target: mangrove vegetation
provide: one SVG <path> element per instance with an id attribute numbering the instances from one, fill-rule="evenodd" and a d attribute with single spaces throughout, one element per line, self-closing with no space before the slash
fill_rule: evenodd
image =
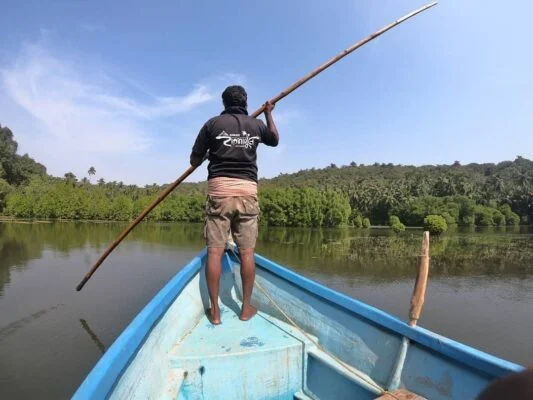
<path id="1" fill-rule="evenodd" d="M 261 223 L 270 226 L 317 227 L 353 226 L 367 228 L 371 225 L 389 225 L 399 233 L 407 226 L 424 226 L 443 233 L 449 226 L 507 226 L 533 223 L 533 161 L 518 156 L 514 161 L 462 165 L 457 161 L 450 165 L 411 166 L 387 164 L 364 165 L 353 162 L 349 165 L 339 167 L 333 164 L 323 169 L 310 169 L 291 174 L 282 174 L 276 178 L 260 180 Z M 0 126 L 0 213 L 6 216 L 33 219 L 102 220 L 128 221 L 138 215 L 165 187 L 154 184 L 141 187 L 120 182 L 106 182 L 104 177 L 95 178 L 99 171 L 93 166 L 88 166 L 87 176 L 79 178 L 69 171 L 62 177 L 49 176 L 45 167 L 28 156 L 17 154 L 18 147 L 10 128 Z M 183 184 L 148 216 L 149 221 L 203 222 L 206 193 L 206 182 Z"/>

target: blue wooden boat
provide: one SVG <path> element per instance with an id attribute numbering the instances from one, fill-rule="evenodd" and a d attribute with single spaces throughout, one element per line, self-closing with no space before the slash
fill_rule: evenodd
<path id="1" fill-rule="evenodd" d="M 279 399 L 377 399 L 425 398 L 430 399 L 474 399 L 492 380 L 523 369 L 518 365 L 502 360 L 419 327 L 412 327 L 384 312 L 341 294 L 303 277 L 261 256 L 256 256 L 257 275 L 252 302 L 260 309 L 259 314 L 247 323 L 239 320 L 241 284 L 238 257 L 229 250 L 224 255 L 221 288 L 222 325 L 214 326 L 209 323 L 204 311 L 209 305 L 204 273 L 206 254 L 205 249 L 187 265 L 160 291 L 130 324 L 98 362 L 74 395 L 74 399 Z"/>

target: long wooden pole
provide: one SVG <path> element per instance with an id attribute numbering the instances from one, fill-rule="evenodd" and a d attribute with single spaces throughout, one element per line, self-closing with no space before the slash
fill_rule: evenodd
<path id="1" fill-rule="evenodd" d="M 297 81 L 269 101 L 274 104 L 282 99 L 332 65 L 359 48 L 396 26 L 420 13 L 438 4 L 438 2 L 433 2 L 414 11 L 408 14 L 388 25 L 343 51 Z M 90 278 L 107 257 L 145 216 L 149 213 L 162 201 L 198 167 L 196 166 L 190 166 L 178 179 L 169 186 L 128 226 L 100 257 L 76 288 L 77 292 L 81 290 Z M 250 115 L 257 118 L 264 110 L 264 106 L 262 106 Z"/>
<path id="2" fill-rule="evenodd" d="M 408 324 L 412 327 L 416 326 L 421 314 L 425 298 L 429 268 L 429 248 L 430 244 L 428 231 L 423 233 L 422 247 L 418 265 L 417 275 L 410 303 L 409 320 Z M 394 367 L 389 381 L 388 390 L 397 390 L 400 386 L 402 373 L 409 345 L 409 339 L 404 336 L 402 339 Z"/>
<path id="3" fill-rule="evenodd" d="M 437 0 L 420 8 L 402 17 L 377 31 L 371 35 L 361 40 L 338 54 L 293 84 L 269 101 L 274 104 L 288 95 L 308 81 L 320 73 L 346 56 L 350 54 L 367 43 L 380 36 L 389 30 L 422 12 L 437 5 Z M 251 115 L 255 117 L 259 116 L 263 111 L 263 107 L 262 107 Z"/>
<path id="4" fill-rule="evenodd" d="M 109 255 L 134 228 L 139 223 L 162 201 L 197 168 L 191 165 L 178 179 L 169 186 L 150 204 L 146 208 L 135 220 L 131 222 L 128 226 L 111 244 L 99 258 L 88 273 L 83 278 L 76 288 L 77 292 L 81 290 L 97 269 Z"/>

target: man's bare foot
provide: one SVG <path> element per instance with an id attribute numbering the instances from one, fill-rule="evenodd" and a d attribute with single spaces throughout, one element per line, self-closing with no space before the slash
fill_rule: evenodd
<path id="1" fill-rule="evenodd" d="M 243 321 L 247 321 L 254 317 L 256 314 L 258 310 L 254 307 L 250 305 L 246 306 L 243 305 L 240 317 L 238 318 Z"/>
<path id="2" fill-rule="evenodd" d="M 206 315 L 208 319 L 213 325 L 217 325 L 221 324 L 220 311 L 219 309 L 210 308 L 206 310 Z"/>

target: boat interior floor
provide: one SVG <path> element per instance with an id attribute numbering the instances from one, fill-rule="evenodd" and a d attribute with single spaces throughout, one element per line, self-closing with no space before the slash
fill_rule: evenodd
<path id="1" fill-rule="evenodd" d="M 169 398 L 188 399 L 204 398 L 217 399 L 324 399 L 341 399 L 346 398 L 375 399 L 381 394 L 370 386 L 377 385 L 366 375 L 352 368 L 347 369 L 317 347 L 317 338 L 308 334 L 304 335 L 296 328 L 267 314 L 260 312 L 251 320 L 244 322 L 239 319 L 237 307 L 221 306 L 222 325 L 211 325 L 206 315 L 202 317 L 196 326 L 173 347 L 170 353 L 171 369 L 174 378 L 166 381 L 171 384 L 164 392 L 170 394 Z M 331 382 L 327 386 L 322 382 Z"/>
<path id="2" fill-rule="evenodd" d="M 222 325 L 211 325 L 206 315 L 202 317 L 194 329 L 173 347 L 170 355 L 171 369 L 178 371 L 178 375 L 184 376 L 178 398 L 201 398 L 197 391 L 201 389 L 204 393 L 213 393 L 208 398 L 262 398 L 261 393 L 274 392 L 280 394 L 276 398 L 285 398 L 292 399 L 295 393 L 302 388 L 303 357 L 305 345 L 310 346 L 311 342 L 287 324 L 272 317 L 260 312 L 250 320 L 245 322 L 239 319 L 237 311 L 222 305 L 221 310 Z"/>
<path id="3" fill-rule="evenodd" d="M 225 306 L 221 306 L 221 313 L 222 325 L 212 325 L 206 316 L 202 317 L 197 325 L 181 342 L 176 344 L 172 352 L 173 358 L 183 360 L 216 358 L 221 356 L 230 357 L 260 352 L 273 352 L 295 348 L 301 349 L 301 338 L 296 339 L 292 328 L 280 321 L 263 313 L 259 313 L 249 321 L 241 321 L 236 313 Z"/>

